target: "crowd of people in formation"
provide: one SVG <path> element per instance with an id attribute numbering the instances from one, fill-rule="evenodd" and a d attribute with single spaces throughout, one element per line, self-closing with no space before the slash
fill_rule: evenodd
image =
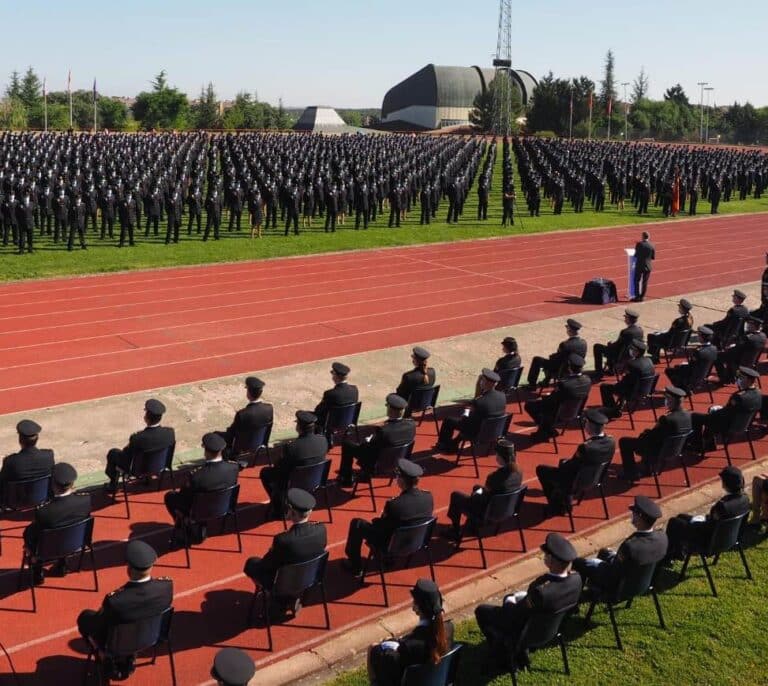
<path id="1" fill-rule="evenodd" d="M 570 458 L 534 469 L 547 503 L 548 516 L 572 514 L 573 500 L 585 483 L 601 484 L 618 449 L 622 471 L 615 476 L 628 483 L 659 472 L 686 447 L 705 457 L 721 440 L 726 446 L 732 434 L 749 429 L 758 418 L 768 422 L 768 398 L 759 388 L 758 362 L 766 344 L 768 301 L 768 267 L 762 277 L 760 306 L 750 312 L 744 292 L 734 289 L 731 305 L 721 320 L 695 325 L 695 305 L 680 298 L 677 316 L 666 331 L 645 335 L 638 310 L 626 308 L 625 325 L 614 341 L 593 341 L 594 373 L 584 372 L 590 349 L 575 318 L 564 321 L 566 337 L 554 351 L 522 351 L 512 335 L 501 340 L 501 357 L 477 376 L 475 396 L 464 408 L 446 408 L 433 451 L 445 454 L 456 450 L 459 442 L 477 440 L 489 423 L 499 426 L 494 444 L 497 467 L 469 492 L 451 492 L 446 520 L 438 534 L 459 544 L 468 528 L 476 531 L 497 496 L 523 499 L 526 490 L 507 411 L 509 390 L 519 388 L 528 393 L 525 410 L 537 427 L 526 441 L 555 441 L 565 417 L 583 419 L 584 437 Z M 425 467 L 409 458 L 417 430 L 411 412 L 433 405 L 439 371 L 430 365 L 430 350 L 414 347 L 408 369 L 385 399 L 387 420 L 353 441 L 335 428 L 348 428 L 347 412 L 360 402 L 351 367 L 339 360 L 330 366 L 332 383 L 314 408 L 295 412 L 295 439 L 280 444 L 280 455 L 260 469 L 259 477 L 270 502 L 269 515 L 291 523 L 262 554 L 243 560 L 243 571 L 258 592 L 267 594 L 270 617 L 298 614 L 302 599 L 271 594 L 279 569 L 323 557 L 329 544 L 325 525 L 312 520 L 316 495 L 292 485 L 298 470 L 317 468 L 328 478 L 330 449 L 341 440 L 337 486 L 357 494 L 356 487 L 388 467 L 396 480 L 398 495 L 386 501 L 378 518 L 352 518 L 347 532 L 344 566 L 353 578 L 365 574 L 363 546 L 382 551 L 401 526 L 434 525 L 435 505 Z M 628 574 L 704 551 L 718 526 L 743 523 L 749 515 L 756 526 L 768 525 L 768 473 L 754 478 L 750 503 L 741 471 L 730 464 L 720 472 L 724 494 L 706 516 L 676 515 L 662 531 L 655 526 L 663 512 L 653 499 L 637 496 L 631 509 L 634 532 L 616 551 L 604 550 L 595 558 L 579 559 L 567 539 L 551 533 L 542 547 L 546 572 L 524 591 L 507 596 L 501 606 L 481 605 L 475 615 L 494 657 L 511 659 L 518 668 L 529 660 L 520 640 L 525 623 L 534 616 L 562 613 L 586 598 L 593 602 L 608 598 Z M 206 521 L 196 521 L 194 504 L 201 495 L 237 489 L 240 471 L 253 468 L 267 441 L 276 414 L 262 380 L 252 375 L 244 380 L 245 402 L 228 428 L 208 431 L 201 438 L 203 465 L 186 472 L 183 486 L 164 495 L 171 532 L 169 550 L 203 541 L 208 534 Z M 50 498 L 38 508 L 24 532 L 25 559 L 35 586 L 68 571 L 67 559 L 41 559 L 38 545 L 44 533 L 82 521 L 91 515 L 91 494 L 76 489 L 77 473 L 71 464 L 56 461 L 53 450 L 39 446 L 42 427 L 30 418 L 17 423 L 19 450 L 5 457 L 0 470 L 0 505 L 11 506 L 17 483 L 35 479 L 50 479 Z M 150 575 L 158 553 L 142 541 L 131 541 L 126 550 L 128 582 L 105 598 L 99 610 L 84 610 L 77 621 L 81 634 L 97 650 L 102 650 L 113 625 L 152 617 L 173 604 L 173 580 Z M 376 684 L 397 684 L 408 665 L 436 663 L 452 648 L 452 626 L 444 620 L 441 594 L 433 581 L 421 580 L 411 590 L 419 626 L 406 636 L 371 647 L 368 667 Z M 114 494 L 127 478 L 140 476 L 149 456 L 161 456 L 158 471 L 172 458 L 176 440 L 174 429 L 164 424 L 165 405 L 153 397 L 142 407 L 145 427 L 105 454 L 106 491 Z M 663 373 L 669 381 L 663 390 L 664 410 L 649 429 L 614 440 L 609 423 L 635 408 Z M 707 389 L 714 368 L 723 387 L 735 384 L 723 406 L 713 406 L 706 412 L 687 411 L 689 399 Z M 237 674 L 254 674 L 249 656 L 230 651 L 219 657 L 214 671 L 222 683 L 246 683 L 221 678 L 232 663 Z M 135 667 L 132 657 L 110 664 L 111 674 L 125 675 Z M 662 365 L 661 355 L 686 355 L 685 363 Z M 599 405 L 586 407 L 593 385 L 599 384 Z M 528 352 L 528 369 L 527 384 L 519 384 Z M 386 454 L 394 465 L 382 466 Z"/>

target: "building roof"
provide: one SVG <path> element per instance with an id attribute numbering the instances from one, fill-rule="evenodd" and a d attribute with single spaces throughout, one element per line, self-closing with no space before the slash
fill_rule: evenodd
<path id="1" fill-rule="evenodd" d="M 294 130 L 299 131 L 325 132 L 332 133 L 345 133 L 357 131 L 357 128 L 348 126 L 334 108 L 327 107 L 311 106 L 306 108 L 294 126 Z"/>

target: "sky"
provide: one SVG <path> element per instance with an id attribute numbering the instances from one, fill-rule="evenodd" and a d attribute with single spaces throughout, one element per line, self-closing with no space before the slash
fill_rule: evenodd
<path id="1" fill-rule="evenodd" d="M 130 97 L 150 88 L 151 79 L 163 68 L 170 83 L 194 98 L 210 80 L 221 99 L 231 99 L 239 91 L 257 92 L 259 99 L 276 104 L 280 98 L 286 106 L 380 107 L 385 91 L 428 63 L 457 66 L 490 66 L 496 48 L 499 4 L 493 0 L 280 0 L 131 0 L 127 2 L 34 0 L 0 0 L 0 22 L 4 27 L 0 50 L 0 84 L 5 85 L 12 69 L 23 71 L 30 65 L 47 81 L 49 90 L 65 90 L 68 69 L 72 70 L 72 88 L 91 89 L 95 77 L 100 94 Z M 587 75 L 599 84 L 607 50 L 614 50 L 617 83 L 633 82 L 643 66 L 650 79 L 650 98 L 661 98 L 666 88 L 680 81 L 692 102 L 699 103 L 699 80 L 711 84 L 710 101 L 720 105 L 749 101 L 758 106 L 768 106 L 767 50 L 768 3 L 752 0 L 733 2 L 665 0 L 592 0 L 586 3 L 549 0 L 513 3 L 512 64 L 539 78 L 551 70 L 557 78 Z"/>

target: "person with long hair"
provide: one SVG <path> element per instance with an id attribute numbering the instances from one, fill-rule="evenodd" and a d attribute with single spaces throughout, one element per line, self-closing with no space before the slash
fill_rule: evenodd
<path id="1" fill-rule="evenodd" d="M 417 346 L 412 349 L 411 359 L 414 366 L 412 370 L 404 373 L 398 386 L 395 393 L 406 400 L 410 399 L 411 393 L 415 390 L 419 390 L 433 387 L 435 385 L 436 375 L 434 368 L 428 366 L 428 360 L 431 354 L 429 351 L 422 347 Z M 407 419 L 411 415 L 410 408 L 407 408 L 404 415 Z"/>
<path id="2" fill-rule="evenodd" d="M 649 333 L 647 337 L 648 353 L 654 364 L 660 363 L 660 352 L 662 349 L 666 350 L 670 343 L 675 332 L 687 329 L 692 329 L 694 321 L 690 312 L 693 306 L 687 299 L 683 298 L 678 301 L 678 310 L 679 316 L 674 319 L 669 329 L 665 331 Z"/>
<path id="3" fill-rule="evenodd" d="M 415 665 L 439 664 L 442 658 L 453 646 L 453 623 L 443 617 L 443 599 L 436 583 L 428 579 L 419 579 L 410 592 L 413 598 L 412 610 L 419 618 L 418 624 L 412 631 L 396 640 L 388 640 L 370 647 L 368 653 L 368 672 L 370 683 L 376 686 L 396 686 L 401 683 L 402 675 L 408 666 Z"/>
<path id="4" fill-rule="evenodd" d="M 514 337 L 508 336 L 501 341 L 502 348 L 504 355 L 497 360 L 492 370 L 501 375 L 506 370 L 520 367 L 522 363 L 521 357 L 518 351 L 518 343 Z M 474 397 L 480 396 L 480 382 L 483 375 L 479 375 L 476 382 L 475 392 Z"/>

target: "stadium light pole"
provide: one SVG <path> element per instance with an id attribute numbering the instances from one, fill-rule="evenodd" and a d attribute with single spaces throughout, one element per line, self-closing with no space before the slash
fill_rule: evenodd
<path id="1" fill-rule="evenodd" d="M 625 142 L 627 141 L 628 129 L 628 114 L 627 91 L 627 87 L 629 84 L 629 82 L 622 82 L 621 85 L 623 86 L 624 92 L 623 99 L 624 103 L 624 138 Z"/>
<path id="2" fill-rule="evenodd" d="M 703 142 L 704 132 L 704 124 L 703 105 L 703 101 L 704 87 L 710 84 L 707 82 L 697 82 L 697 85 L 700 86 L 700 142 Z"/>
<path id="3" fill-rule="evenodd" d="M 710 105 L 710 93 L 715 90 L 714 87 L 708 87 L 703 90 L 707 91 L 706 113 L 705 134 L 704 138 L 704 142 L 708 142 L 709 138 L 709 127 Z"/>

